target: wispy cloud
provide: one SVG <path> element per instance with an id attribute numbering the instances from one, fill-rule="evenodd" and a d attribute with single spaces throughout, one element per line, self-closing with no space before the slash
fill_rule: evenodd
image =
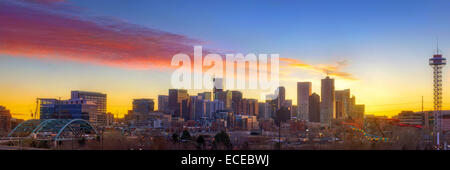
<path id="1" fill-rule="evenodd" d="M 91 18 L 80 16 L 80 14 L 71 14 L 65 11 L 35 3 L 46 3 L 59 2 L 63 0 L 24 0 L 22 1 L 4 1 L 0 2 L 0 23 L 3 23 L 0 29 L 0 54 L 23 57 L 34 58 L 43 58 L 67 61 L 72 61 L 132 69 L 169 68 L 171 59 L 173 55 L 181 52 L 186 53 L 193 51 L 192 46 L 202 42 L 190 38 L 186 36 L 144 27 L 113 18 L 99 17 Z"/>
<path id="2" fill-rule="evenodd" d="M 338 62 L 334 64 L 320 64 L 316 65 L 308 64 L 300 60 L 289 58 L 280 58 L 280 68 L 282 68 L 287 69 L 287 73 L 289 73 L 293 71 L 298 69 L 303 70 L 311 71 L 316 73 L 325 74 L 336 77 L 348 80 L 359 80 L 350 73 L 348 73 L 340 70 L 344 67 L 347 66 L 348 62 L 347 60 L 343 60 Z"/>
<path id="3" fill-rule="evenodd" d="M 65 0 L 19 0 L 21 1 L 35 3 L 46 4 L 50 4 L 64 2 L 68 2 Z"/>

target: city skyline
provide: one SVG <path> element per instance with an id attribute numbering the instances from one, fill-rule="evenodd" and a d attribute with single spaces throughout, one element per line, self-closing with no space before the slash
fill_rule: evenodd
<path id="1" fill-rule="evenodd" d="M 0 30 L 1 35 L 9 35 L 0 38 L 0 75 L 3 79 L 0 85 L 0 103 L 10 110 L 14 117 L 30 119 L 30 111 L 34 110 L 36 97 L 63 98 L 71 98 L 67 91 L 75 90 L 92 91 L 108 94 L 107 112 L 117 113 L 122 117 L 132 107 L 131 100 L 138 98 L 152 98 L 156 102 L 160 94 L 166 95 L 170 85 L 170 58 L 178 52 L 191 53 L 193 45 L 203 44 L 205 48 L 215 51 L 228 52 L 261 52 L 280 53 L 281 59 L 280 85 L 286 88 L 286 99 L 291 99 L 293 103 L 297 103 L 297 82 L 312 82 L 312 92 L 321 95 L 320 82 L 329 70 L 335 81 L 335 90 L 351 89 L 351 93 L 356 96 L 356 103 L 365 104 L 367 114 L 394 116 L 404 110 L 422 111 L 421 97 L 424 96 L 424 110 L 432 110 L 432 70 L 428 65 L 428 60 L 436 49 L 436 36 L 439 37 L 439 46 L 445 58 L 449 53 L 450 22 L 446 20 L 450 14 L 445 8 L 450 2 L 446 1 L 436 1 L 429 3 L 415 1 L 406 3 L 399 1 L 389 3 L 377 2 L 360 3 L 353 1 L 336 2 L 328 1 L 323 5 L 312 2 L 280 3 L 264 1 L 256 5 L 248 2 L 240 3 L 233 2 L 216 4 L 203 1 L 194 5 L 187 2 L 179 2 L 182 9 L 175 8 L 171 2 L 161 3 L 142 1 L 140 5 L 115 1 L 62 1 L 58 2 L 46 1 L 24 1 L 0 1 L 0 21 L 5 22 L 15 19 Z M 450 82 L 447 76 L 450 69 L 444 68 L 443 93 L 443 110 L 450 109 L 446 96 L 450 96 Z M 158 48 L 135 37 L 141 36 L 156 39 L 160 46 L 173 45 L 174 49 Z M 261 100 L 257 91 L 248 91 L 242 90 L 244 98 L 253 98 Z M 101 50 L 116 54 L 109 60 Z M 38 44 L 23 37 L 28 36 L 42 41 Z M 76 42 L 68 41 L 73 35 L 80 35 Z M 98 41 L 86 38 L 91 35 L 98 35 Z M 189 90 L 188 94 L 196 94 L 203 91 Z M 123 25 L 118 30 L 110 30 L 118 25 Z M 187 12 L 180 14 L 174 14 L 178 10 Z M 130 49 L 136 50 L 134 54 L 129 54 Z M 68 11 L 62 11 L 57 7 L 63 7 Z M 40 37 L 45 33 L 52 37 Z M 10 30 L 20 30 L 14 34 Z M 66 22 L 67 17 L 73 22 Z M 46 32 L 50 27 L 53 32 Z M 315 11 L 319 7 L 324 10 Z M 211 13 L 205 17 L 203 13 Z M 265 13 L 260 11 L 274 11 Z M 417 18 L 411 19 L 411 15 Z"/>

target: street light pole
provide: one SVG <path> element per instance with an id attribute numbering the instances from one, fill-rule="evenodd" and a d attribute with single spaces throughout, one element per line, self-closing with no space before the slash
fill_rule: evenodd
<path id="1" fill-rule="evenodd" d="M 282 147 L 281 144 L 282 146 L 281 141 L 281 120 L 279 123 L 279 149 L 280 151 Z"/>

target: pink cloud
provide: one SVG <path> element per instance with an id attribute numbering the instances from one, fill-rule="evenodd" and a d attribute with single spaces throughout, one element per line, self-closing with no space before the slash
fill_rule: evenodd
<path id="1" fill-rule="evenodd" d="M 193 51 L 192 46 L 201 42 L 189 38 L 185 36 L 148 28 L 115 19 L 105 18 L 88 19 L 78 16 L 52 10 L 48 10 L 31 5 L 8 2 L 0 2 L 0 23 L 4 23 L 0 28 L 0 54 L 4 54 L 12 56 L 34 58 L 43 58 L 68 61 L 72 61 L 117 67 L 136 69 L 169 68 L 172 56 L 178 53 L 188 53 Z M 39 0 L 39 2 L 49 2 L 58 0 Z"/>

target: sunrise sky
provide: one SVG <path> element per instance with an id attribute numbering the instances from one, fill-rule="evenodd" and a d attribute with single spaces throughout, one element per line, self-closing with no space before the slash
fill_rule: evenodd
<path id="1" fill-rule="evenodd" d="M 281 58 L 280 84 L 286 87 L 287 97 L 296 103 L 296 81 L 312 81 L 313 91 L 320 94 L 320 79 L 325 77 L 324 70 L 331 69 L 330 75 L 335 78 L 337 90 L 350 88 L 358 104 L 366 104 L 366 114 L 393 116 L 403 110 L 421 111 L 421 96 L 424 96 L 424 106 L 426 110 L 432 109 L 432 72 L 427 62 L 436 49 L 436 39 L 439 39 L 439 47 L 445 57 L 450 57 L 450 20 L 449 1 L 384 0 L 351 1 L 347 0 L 273 1 L 256 0 L 240 1 L 181 1 L 167 0 L 163 1 L 87 0 L 0 0 L 0 104 L 9 108 L 15 117 L 28 119 L 35 106 L 35 97 L 69 98 L 71 90 L 99 91 L 108 94 L 108 111 L 123 116 L 131 107 L 132 98 L 156 98 L 160 94 L 166 94 L 171 85 L 170 78 L 174 68 L 170 67 L 172 56 L 178 53 L 193 53 L 193 45 L 202 45 L 206 51 L 221 53 L 233 52 L 248 53 L 279 53 Z M 444 68 L 444 109 L 450 109 L 450 89 L 449 68 Z M 257 93 L 244 91 L 244 97 L 259 98 Z"/>

